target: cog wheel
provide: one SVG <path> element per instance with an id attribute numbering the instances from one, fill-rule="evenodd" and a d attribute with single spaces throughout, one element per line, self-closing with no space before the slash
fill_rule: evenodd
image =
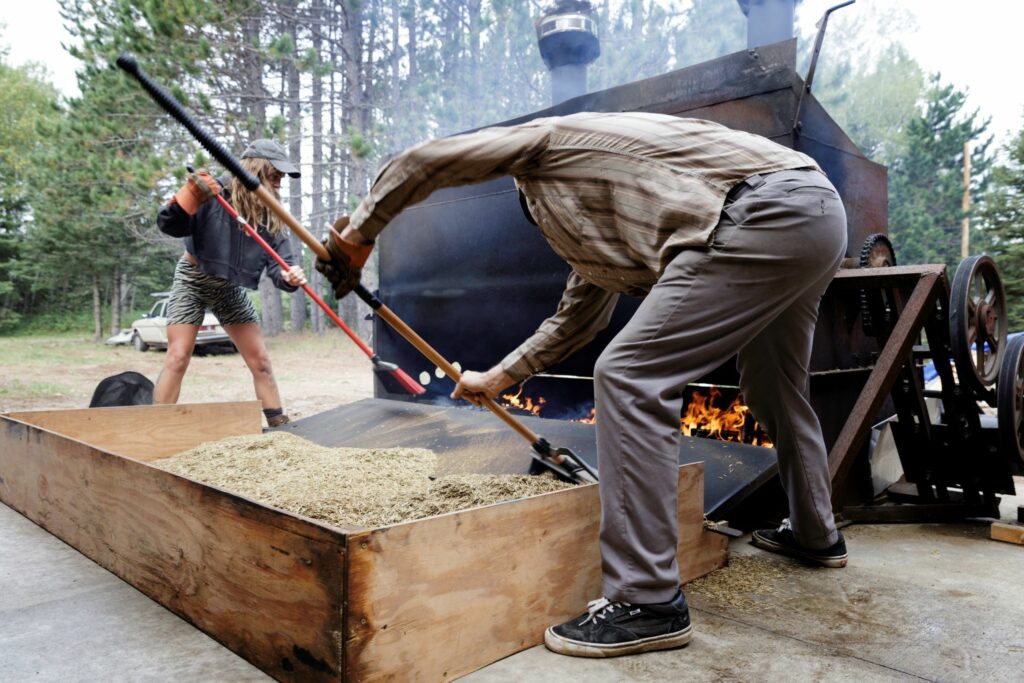
<path id="1" fill-rule="evenodd" d="M 863 268 L 892 267 L 897 265 L 893 244 L 884 233 L 873 233 L 866 238 L 862 246 L 859 259 L 859 266 Z"/>
<path id="2" fill-rule="evenodd" d="M 862 245 L 859 258 L 859 267 L 866 268 L 891 267 L 897 265 L 895 252 L 892 243 L 884 233 L 875 233 L 868 236 Z M 886 293 L 876 290 L 860 290 L 860 309 L 862 326 L 866 335 L 875 336 L 879 331 L 875 317 L 875 313 L 881 313 L 885 320 L 890 320 L 892 309 Z"/>

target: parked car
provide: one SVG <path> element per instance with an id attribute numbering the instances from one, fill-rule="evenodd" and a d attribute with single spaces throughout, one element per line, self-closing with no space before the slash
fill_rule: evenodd
<path id="1" fill-rule="evenodd" d="M 131 324 L 131 342 L 136 350 L 143 352 L 151 348 L 167 348 L 167 328 L 166 310 L 169 299 L 169 292 L 160 292 L 152 294 L 157 299 L 152 308 L 139 319 Z M 219 346 L 233 347 L 228 336 L 214 314 L 207 311 L 196 338 L 196 348 Z"/>

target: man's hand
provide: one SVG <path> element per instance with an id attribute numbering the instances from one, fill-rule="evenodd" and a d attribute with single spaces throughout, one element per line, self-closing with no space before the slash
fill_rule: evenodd
<path id="1" fill-rule="evenodd" d="M 351 241 L 358 233 L 348 229 L 344 238 L 338 230 L 344 230 L 348 224 L 348 216 L 342 216 L 337 219 L 328 236 L 322 243 L 327 249 L 331 258 L 329 262 L 318 258 L 315 264 L 316 270 L 324 275 L 331 284 L 336 298 L 340 300 L 359 284 L 362 269 L 369 257 L 374 246 L 372 242 L 362 243 Z"/>
<path id="2" fill-rule="evenodd" d="M 195 172 L 190 173 L 186 182 L 175 195 L 174 199 L 190 216 L 195 214 L 201 205 L 211 197 L 220 193 L 222 189 L 219 183 L 203 168 Z"/>
<path id="3" fill-rule="evenodd" d="M 495 366 L 483 373 L 471 371 L 464 372 L 461 379 L 456 385 L 450 397 L 455 400 L 462 398 L 480 406 L 483 398 L 495 399 L 501 392 L 516 383 L 500 366 Z"/>

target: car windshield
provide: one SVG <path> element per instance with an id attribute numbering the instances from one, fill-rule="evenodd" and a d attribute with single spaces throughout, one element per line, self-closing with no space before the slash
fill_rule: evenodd
<path id="1" fill-rule="evenodd" d="M 164 314 L 164 308 L 166 305 L 166 300 L 162 300 L 154 304 L 147 317 L 153 318 L 160 317 Z"/>

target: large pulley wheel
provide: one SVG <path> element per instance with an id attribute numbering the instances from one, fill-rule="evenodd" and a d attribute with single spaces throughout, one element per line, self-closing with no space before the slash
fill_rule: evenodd
<path id="1" fill-rule="evenodd" d="M 950 333 L 953 355 L 960 383 L 967 385 L 982 393 L 998 379 L 1007 335 L 1007 313 L 1005 291 L 995 262 L 989 256 L 973 256 L 962 261 L 956 271 L 953 281 L 950 304 Z"/>
<path id="2" fill-rule="evenodd" d="M 1024 335 L 1013 337 L 1007 345 L 1003 354 L 997 387 L 998 429 L 1001 451 L 1008 454 L 1015 454 L 1024 461 Z"/>

